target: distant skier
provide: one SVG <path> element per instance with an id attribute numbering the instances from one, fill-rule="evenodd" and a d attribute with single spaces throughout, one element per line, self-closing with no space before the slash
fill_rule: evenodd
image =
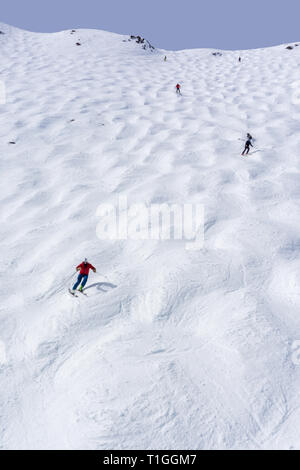
<path id="1" fill-rule="evenodd" d="M 177 83 L 176 88 L 176 92 L 177 94 L 181 94 L 181 85 Z"/>
<path id="2" fill-rule="evenodd" d="M 241 155 L 245 155 L 245 153 L 248 154 L 250 150 L 250 146 L 253 147 L 251 140 L 252 140 L 252 136 L 249 134 L 247 134 L 247 140 L 245 144 L 245 147 Z"/>
<path id="3" fill-rule="evenodd" d="M 241 57 L 240 56 L 238 60 L 239 60 L 240 63 L 241 61 Z"/>
<path id="4" fill-rule="evenodd" d="M 164 61 L 167 61 L 167 56 L 165 56 L 164 59 Z"/>
<path id="5" fill-rule="evenodd" d="M 85 260 L 80 264 L 76 267 L 76 271 L 79 271 L 79 274 L 77 280 L 72 289 L 71 293 L 74 293 L 81 282 L 80 288 L 79 286 L 79 291 L 82 292 L 84 287 L 85 286 L 88 279 L 89 271 L 91 268 L 96 274 L 96 268 L 88 262 L 88 261 L 85 257 Z"/>

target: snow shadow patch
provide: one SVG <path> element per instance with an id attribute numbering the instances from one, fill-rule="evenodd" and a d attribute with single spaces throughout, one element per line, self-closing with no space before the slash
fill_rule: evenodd
<path id="1" fill-rule="evenodd" d="M 96 289 L 102 292 L 108 292 L 112 289 L 116 288 L 117 286 L 111 283 L 105 282 L 99 282 L 90 285 L 84 289 L 82 290 L 85 291 L 93 287 L 96 287 Z"/>

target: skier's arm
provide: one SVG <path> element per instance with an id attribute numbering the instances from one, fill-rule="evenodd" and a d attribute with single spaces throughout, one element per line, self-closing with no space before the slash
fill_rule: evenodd
<path id="1" fill-rule="evenodd" d="M 251 147 L 253 147 L 252 143 L 250 142 Z"/>
<path id="2" fill-rule="evenodd" d="M 79 264 L 76 268 L 76 271 L 79 271 L 81 269 L 82 265 L 81 263 L 80 266 Z"/>
<path id="3" fill-rule="evenodd" d="M 95 274 L 96 272 L 96 268 L 92 265 L 90 263 L 90 269 L 92 269 Z"/>

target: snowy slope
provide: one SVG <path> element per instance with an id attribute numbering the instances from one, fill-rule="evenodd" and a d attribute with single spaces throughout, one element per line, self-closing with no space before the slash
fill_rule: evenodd
<path id="1" fill-rule="evenodd" d="M 215 58 L 210 50 L 150 51 L 122 36 L 106 32 L 85 30 L 43 34 L 26 32 L 0 24 L 0 79 L 6 85 L 6 104 L 0 104 L 0 176 L 1 180 L 0 209 L 1 268 L 0 277 L 0 334 L 2 357 L 0 367 L 0 447 L 4 449 L 125 449 L 300 448 L 300 366 L 293 361 L 293 343 L 300 339 L 300 236 L 300 163 L 299 159 L 300 105 L 295 98 L 295 87 L 300 79 L 300 47 L 288 51 L 285 46 L 242 52 L 242 63 L 238 63 L 239 52 L 226 52 Z M 184 241 L 100 241 L 96 234 L 98 205 L 102 203 L 115 203 L 119 193 L 127 196 L 131 203 L 202 203 L 205 208 L 205 245 L 201 251 L 186 251 Z M 100 274 L 91 273 L 86 297 L 72 298 L 66 291 L 75 279 L 73 271 L 86 255 Z M 254 150 L 248 158 L 240 155 L 247 130 L 256 138 Z M 175 83 L 182 83 L 182 97 L 175 96 Z"/>

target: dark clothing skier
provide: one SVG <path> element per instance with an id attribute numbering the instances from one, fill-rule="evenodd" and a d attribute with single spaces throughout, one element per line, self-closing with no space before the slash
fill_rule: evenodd
<path id="1" fill-rule="evenodd" d="M 250 150 L 250 146 L 253 147 L 253 146 L 250 139 L 248 138 L 247 142 L 246 140 L 244 151 L 243 150 L 242 155 L 246 154 L 244 153 L 248 154 Z"/>

